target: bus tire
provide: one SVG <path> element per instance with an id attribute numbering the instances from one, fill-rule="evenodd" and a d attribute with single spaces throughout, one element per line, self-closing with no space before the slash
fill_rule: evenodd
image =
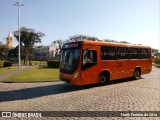
<path id="1" fill-rule="evenodd" d="M 103 73 L 103 74 L 100 75 L 99 80 L 99 84 L 101 85 L 105 85 L 110 84 L 110 80 L 108 79 L 107 75 Z"/>
<path id="2" fill-rule="evenodd" d="M 141 78 L 141 73 L 140 69 L 137 68 L 134 73 L 134 79 L 137 80 Z"/>

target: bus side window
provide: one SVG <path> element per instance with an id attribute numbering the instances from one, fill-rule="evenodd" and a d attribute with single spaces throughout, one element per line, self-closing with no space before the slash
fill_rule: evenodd
<path id="1" fill-rule="evenodd" d="M 149 50 L 146 48 L 141 48 L 141 59 L 149 58 Z"/>
<path id="2" fill-rule="evenodd" d="M 117 50 L 117 59 L 128 59 L 128 48 L 122 47 L 118 47 Z"/>
<path id="3" fill-rule="evenodd" d="M 116 48 L 111 46 L 102 46 L 101 49 L 101 59 L 104 60 L 115 60 L 116 55 L 115 52 Z"/>
<path id="4" fill-rule="evenodd" d="M 130 48 L 129 57 L 131 59 L 139 59 L 139 49 L 137 48 Z"/>

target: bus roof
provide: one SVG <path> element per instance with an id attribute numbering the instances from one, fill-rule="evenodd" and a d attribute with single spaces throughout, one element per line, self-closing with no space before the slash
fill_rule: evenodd
<path id="1" fill-rule="evenodd" d="M 82 41 L 78 41 L 68 42 L 70 43 L 81 42 L 85 45 L 89 45 L 102 46 L 112 46 L 125 47 L 132 47 L 145 48 L 152 48 L 149 46 L 140 45 L 132 44 L 122 43 L 112 42 L 98 41 L 84 40 Z"/>

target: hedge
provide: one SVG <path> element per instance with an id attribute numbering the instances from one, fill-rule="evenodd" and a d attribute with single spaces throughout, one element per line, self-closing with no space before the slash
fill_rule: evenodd
<path id="1" fill-rule="evenodd" d="M 4 61 L 0 60 L 0 68 L 4 67 L 3 66 L 3 62 Z"/>
<path id="2" fill-rule="evenodd" d="M 160 64 L 160 56 L 156 56 L 155 60 L 154 60 L 156 64 Z"/>
<path id="3" fill-rule="evenodd" d="M 12 63 L 7 61 L 6 60 L 3 64 L 3 67 L 8 67 L 12 66 Z"/>
<path id="4" fill-rule="evenodd" d="M 59 68 L 59 66 L 60 62 L 58 61 L 47 61 L 47 64 L 49 68 Z"/>

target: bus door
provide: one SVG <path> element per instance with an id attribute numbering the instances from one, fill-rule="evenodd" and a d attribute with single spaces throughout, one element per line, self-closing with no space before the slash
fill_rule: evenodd
<path id="1" fill-rule="evenodd" d="M 95 50 L 88 49 L 90 50 L 85 50 L 83 51 L 82 66 L 82 84 L 92 84 L 97 82 L 98 74 L 97 68 L 98 70 L 97 61 L 97 51 Z"/>

